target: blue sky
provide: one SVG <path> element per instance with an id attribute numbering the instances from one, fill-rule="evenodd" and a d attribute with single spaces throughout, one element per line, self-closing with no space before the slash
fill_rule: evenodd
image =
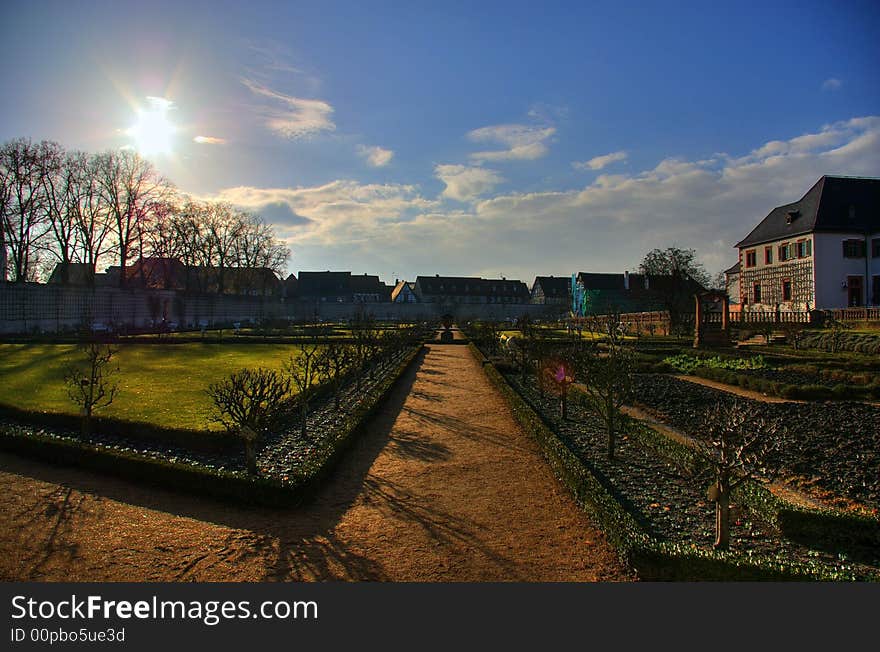
<path id="1" fill-rule="evenodd" d="M 152 155 L 156 166 L 182 190 L 206 198 L 222 198 L 264 215 L 292 245 L 291 269 L 342 269 L 380 274 L 385 281 L 433 273 L 518 277 L 530 282 L 535 274 L 633 270 L 648 249 L 673 245 L 695 248 L 711 273 L 735 261 L 732 245 L 775 205 L 799 198 L 822 174 L 880 176 L 880 6 L 875 2 L 806 3 L 607 3 L 265 2 L 229 3 L 5 3 L 0 22 L 0 58 L 5 89 L 0 103 L 0 140 L 25 135 L 91 151 L 134 145 L 127 131 L 151 96 L 169 100 L 168 120 L 176 126 L 170 153 Z"/>

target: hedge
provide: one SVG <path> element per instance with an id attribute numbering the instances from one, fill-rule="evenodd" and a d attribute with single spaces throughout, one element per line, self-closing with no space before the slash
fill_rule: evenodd
<path id="1" fill-rule="evenodd" d="M 615 497 L 616 491 L 606 478 L 587 462 L 581 459 L 564 444 L 541 417 L 485 358 L 476 346 L 471 343 L 470 347 L 491 382 L 507 400 L 517 421 L 538 443 L 555 474 L 572 493 L 578 503 L 588 511 L 602 529 L 624 563 L 634 568 L 643 580 L 829 580 L 853 580 L 853 576 L 845 571 L 830 569 L 820 563 L 808 563 L 762 555 L 749 556 L 739 553 L 700 549 L 692 545 L 661 541 L 648 534 Z M 677 444 L 666 449 L 688 459 L 690 464 L 695 463 L 693 454 Z"/>
<path id="2" fill-rule="evenodd" d="M 805 385 L 789 384 L 751 375 L 738 373 L 730 370 L 706 367 L 698 367 L 690 371 L 691 375 L 787 399 L 820 401 L 827 400 L 868 400 L 874 398 L 880 398 L 880 384 L 870 385 L 852 385 L 840 383 L 832 387 L 817 384 Z"/>
<path id="3" fill-rule="evenodd" d="M 77 466 L 160 487 L 185 491 L 248 504 L 292 506 L 303 502 L 319 487 L 321 480 L 330 473 L 396 383 L 415 362 L 424 347 L 420 346 L 405 356 L 402 362 L 377 385 L 368 392 L 364 399 L 336 431 L 335 436 L 314 452 L 309 464 L 300 468 L 286 481 L 182 463 L 98 445 L 32 431 L 23 427 L 0 424 L 0 449 L 41 459 L 50 462 Z M 243 456 L 243 446 L 239 443 L 238 447 Z"/>
<path id="4" fill-rule="evenodd" d="M 156 441 L 197 451 L 222 453 L 241 449 L 241 443 L 238 437 L 224 431 L 167 428 L 144 422 L 134 421 L 97 415 L 93 415 L 91 420 L 93 432 L 104 435 L 116 435 L 123 432 L 126 438 L 149 441 Z M 24 409 L 0 403 L 0 417 L 48 428 L 58 428 L 79 432 L 81 428 L 81 417 L 76 415 Z"/>

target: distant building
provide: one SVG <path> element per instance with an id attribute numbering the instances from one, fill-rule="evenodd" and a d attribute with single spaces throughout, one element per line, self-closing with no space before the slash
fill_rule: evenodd
<path id="1" fill-rule="evenodd" d="M 567 306 L 570 305 L 571 279 L 567 277 L 541 276 L 537 276 L 533 284 L 531 291 L 531 303 L 539 304 Z"/>
<path id="2" fill-rule="evenodd" d="M 352 302 L 351 282 L 351 272 L 316 272 L 300 271 L 298 279 L 298 299 L 305 301 L 340 303 Z"/>
<path id="3" fill-rule="evenodd" d="M 393 288 L 381 282 L 378 276 L 365 274 L 361 275 L 354 275 L 347 271 L 343 272 L 325 271 L 323 272 L 300 272 L 297 284 L 297 298 L 302 301 L 307 301 L 323 303 L 383 303 L 390 302 Z"/>
<path id="4" fill-rule="evenodd" d="M 104 287 L 112 285 L 112 279 L 105 273 L 95 273 L 91 266 L 84 263 L 57 263 L 54 268 L 47 282 L 49 284 L 58 285 L 64 285 L 84 287 Z"/>
<path id="5" fill-rule="evenodd" d="M 500 303 L 523 304 L 529 303 L 530 294 L 526 284 L 519 280 L 497 279 L 486 279 L 474 277 L 450 277 L 435 275 L 437 276 L 417 276 L 413 290 L 419 302 L 430 303 L 462 304 L 473 303 Z"/>
<path id="6" fill-rule="evenodd" d="M 667 310 L 686 311 L 693 305 L 693 295 L 706 289 L 689 278 L 660 275 L 631 274 L 626 270 L 623 274 L 595 273 L 580 272 L 573 279 L 572 313 L 576 315 L 583 316 L 607 313 L 613 311 L 624 313 L 645 312 Z"/>
<path id="7" fill-rule="evenodd" d="M 392 291 L 391 298 L 392 302 L 397 303 L 415 303 L 419 301 L 414 291 L 415 283 L 413 282 L 401 281 L 398 280 Z"/>
<path id="8" fill-rule="evenodd" d="M 738 245 L 740 270 L 739 291 L 742 304 L 750 310 L 782 310 L 835 309 L 855 306 L 880 305 L 880 179 L 828 176 L 823 176 L 799 201 L 774 208 Z"/>

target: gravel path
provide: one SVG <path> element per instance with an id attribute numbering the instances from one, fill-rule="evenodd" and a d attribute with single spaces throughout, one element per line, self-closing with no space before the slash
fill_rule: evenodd
<path id="1" fill-rule="evenodd" d="M 518 429 L 505 402 L 489 382 L 466 347 L 430 345 L 423 359 L 407 375 L 313 503 L 296 510 L 248 509 L 131 484 L 69 468 L 60 468 L 0 453 L 0 580 L 154 581 L 367 580 L 418 581 L 578 581 L 631 579 L 602 535 L 552 475 L 533 442 Z"/>

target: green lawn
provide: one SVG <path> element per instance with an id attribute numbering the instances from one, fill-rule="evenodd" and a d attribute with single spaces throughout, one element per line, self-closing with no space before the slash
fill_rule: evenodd
<path id="1" fill-rule="evenodd" d="M 203 429 L 209 427 L 208 415 L 212 403 L 204 391 L 208 385 L 241 368 L 263 367 L 273 369 L 281 369 L 285 361 L 299 350 L 296 345 L 260 344 L 210 344 L 192 343 L 168 345 L 122 344 L 113 360 L 118 366 L 119 395 L 109 407 L 100 410 L 95 414 L 151 423 L 164 427 Z M 65 365 L 77 359 L 74 345 L 42 344 L 0 344 L 0 402 L 26 409 L 77 414 L 77 410 L 66 394 L 63 379 Z M 220 429 L 215 423 L 210 429 Z"/>

